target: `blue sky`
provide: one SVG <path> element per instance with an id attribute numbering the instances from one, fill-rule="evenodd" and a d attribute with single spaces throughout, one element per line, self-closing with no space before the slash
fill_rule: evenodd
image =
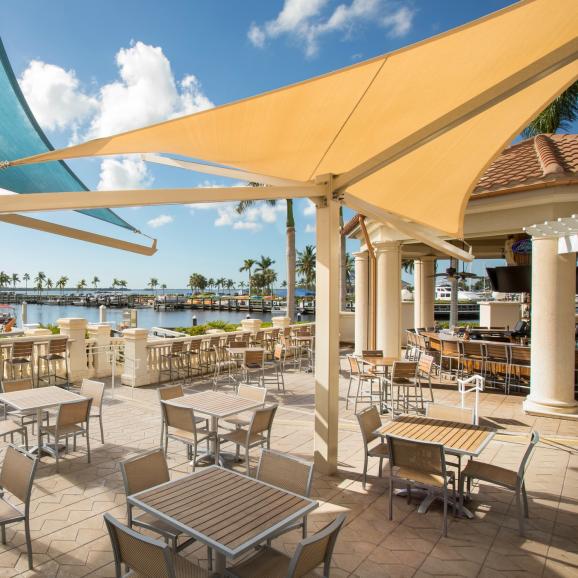
<path id="1" fill-rule="evenodd" d="M 509 0 L 274 0 L 216 1 L 208 2 L 135 0 L 88 2 L 65 0 L 50 3 L 40 0 L 4 0 L 0 34 L 19 81 L 35 115 L 56 147 L 125 130 L 227 102 L 315 76 L 426 38 L 513 3 Z M 165 206 L 118 210 L 123 217 L 145 233 L 158 238 L 159 252 L 153 257 L 142 257 L 5 225 L 0 228 L 0 244 L 13 250 L 3 251 L 0 269 L 13 273 L 44 271 L 53 279 L 66 274 L 74 285 L 79 279 L 98 275 L 105 285 L 114 277 L 126 279 L 131 287 L 143 287 L 152 275 L 170 287 L 183 287 L 190 273 L 245 279 L 238 271 L 244 258 L 266 255 L 275 259 L 280 281 L 284 276 L 284 211 L 259 206 L 242 219 L 228 206 L 193 207 Z M 70 164 L 90 188 L 180 187 L 226 183 L 225 179 L 148 165 L 132 158 L 75 161 Z M 314 243 L 314 215 L 305 200 L 296 202 L 297 248 Z M 49 218 L 58 222 L 123 237 L 121 230 L 77 214 L 50 214 Z"/>

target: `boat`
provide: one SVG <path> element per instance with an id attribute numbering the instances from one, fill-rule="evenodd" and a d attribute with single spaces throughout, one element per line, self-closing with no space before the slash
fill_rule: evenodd
<path id="1" fill-rule="evenodd" d="M 0 305 L 0 334 L 12 333 L 14 331 L 16 324 L 16 312 L 15 308 L 10 305 Z"/>

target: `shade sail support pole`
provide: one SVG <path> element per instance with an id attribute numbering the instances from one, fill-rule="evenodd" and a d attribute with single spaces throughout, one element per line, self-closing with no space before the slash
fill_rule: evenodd
<path id="1" fill-rule="evenodd" d="M 220 176 L 240 180 L 260 183 L 261 184 L 283 186 L 308 185 L 308 182 L 274 177 L 244 170 L 183 160 L 150 153 L 146 153 L 141 155 L 142 160 L 151 163 L 164 165 L 191 171 Z"/>
<path id="2" fill-rule="evenodd" d="M 317 243 L 316 264 L 316 292 L 315 389 L 314 460 L 317 471 L 331 476 L 337 472 L 339 401 L 339 328 L 340 306 L 339 281 L 340 269 L 340 240 L 339 203 L 329 195 L 324 203 L 317 203 L 316 216 L 316 239 Z"/>

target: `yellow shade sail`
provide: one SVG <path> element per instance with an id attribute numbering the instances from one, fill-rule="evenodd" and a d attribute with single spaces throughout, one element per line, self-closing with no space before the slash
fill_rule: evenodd
<path id="1" fill-rule="evenodd" d="M 457 237 L 461 232 L 464 210 L 471 191 L 483 171 L 500 151 L 545 106 L 578 77 L 578 0 L 525 0 L 501 11 L 418 44 L 318 78 L 224 106 L 133 131 L 13 162 L 19 164 L 87 156 L 158 152 L 176 154 L 270 176 L 301 181 L 313 180 L 319 175 L 332 174 L 338 189 L 381 211 L 389 212 Z"/>

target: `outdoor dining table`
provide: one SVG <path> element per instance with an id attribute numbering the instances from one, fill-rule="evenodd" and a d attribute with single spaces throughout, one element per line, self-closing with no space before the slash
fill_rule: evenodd
<path id="1" fill-rule="evenodd" d="M 256 400 L 252 400 L 233 394 L 227 394 L 215 391 L 205 391 L 176 398 L 165 402 L 176 406 L 190 408 L 196 413 L 206 415 L 211 418 L 210 427 L 210 431 L 218 433 L 218 420 L 233 415 L 258 408 L 262 406 L 263 402 Z M 211 442 L 211 452 L 201 455 L 197 458 L 197 462 L 203 460 L 210 460 L 218 464 L 222 456 L 217 454 L 217 444 L 214 438 Z"/>
<path id="2" fill-rule="evenodd" d="M 235 363 L 235 371 L 238 376 L 240 363 L 242 362 L 244 356 L 247 351 L 252 351 L 263 352 L 266 350 L 262 347 L 238 346 L 231 346 L 227 347 L 227 351 Z M 236 382 L 234 375 L 232 381 Z"/>
<path id="3" fill-rule="evenodd" d="M 496 435 L 496 430 L 489 427 L 418 416 L 402 414 L 394 420 L 383 425 L 374 432 L 380 436 L 391 435 L 408 439 L 442 444 L 446 453 L 458 456 L 478 457 Z M 418 509 L 418 513 L 425 513 L 436 497 L 432 494 L 428 494 Z M 462 507 L 462 513 L 469 518 L 473 518 L 473 514 L 466 509 Z"/>
<path id="4" fill-rule="evenodd" d="M 75 402 L 86 398 L 75 393 L 56 386 L 47 386 L 0 394 L 0 402 L 7 404 L 19 411 L 26 411 L 35 410 L 37 414 L 37 446 L 33 447 L 30 451 L 36 453 L 40 456 L 42 452 L 52 454 L 58 449 L 41 443 L 40 430 L 40 426 L 42 423 L 42 413 L 47 409 L 59 406 L 66 403 Z"/>
<path id="5" fill-rule="evenodd" d="M 387 383 L 385 379 L 388 375 L 390 369 L 396 361 L 399 361 L 399 358 L 395 356 L 362 356 L 362 361 L 370 366 L 373 373 L 380 379 L 383 392 L 381 404 L 381 413 L 383 414 L 393 410 L 393 392 L 392 390 L 390 398 L 392 400 L 391 407 L 388 401 Z"/>
<path id="6" fill-rule="evenodd" d="M 273 536 L 281 529 L 294 523 L 317 507 L 317 502 L 236 472 L 216 466 L 211 467 L 127 497 L 129 503 L 169 524 L 181 532 L 212 548 L 215 560 L 214 569 L 219 577 L 224 575 L 227 558 L 232 559 L 248 551 Z"/>

